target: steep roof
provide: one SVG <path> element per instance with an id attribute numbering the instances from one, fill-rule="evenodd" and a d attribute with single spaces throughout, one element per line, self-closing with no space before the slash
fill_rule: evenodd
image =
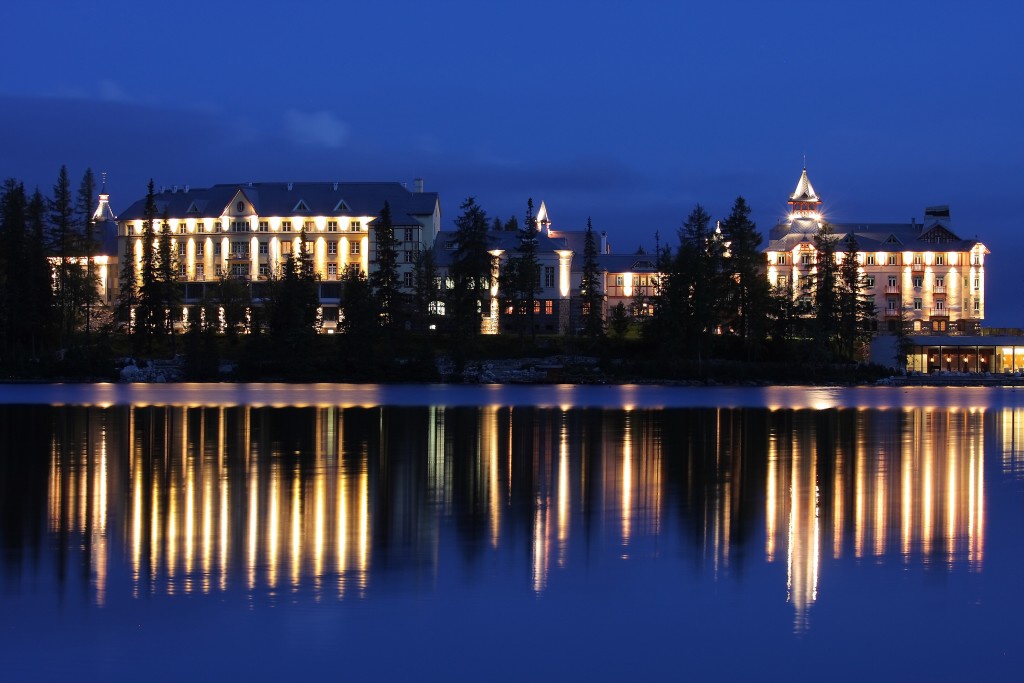
<path id="1" fill-rule="evenodd" d="M 815 192 L 808 178 L 806 167 L 802 171 L 801 176 L 794 192 L 790 197 L 790 202 L 813 203 L 820 203 L 821 201 Z"/>
<path id="2" fill-rule="evenodd" d="M 159 214 L 166 210 L 173 218 L 216 218 L 230 212 L 229 204 L 240 194 L 251 204 L 254 211 L 261 216 L 378 216 L 386 200 L 390 204 L 394 225 L 418 225 L 416 218 L 432 215 L 438 205 L 438 194 L 433 192 L 413 193 L 398 182 L 322 183 L 297 183 L 268 183 L 218 184 L 209 188 L 163 191 L 155 196 Z M 134 202 L 120 216 L 120 220 L 138 220 L 144 217 L 145 197 Z"/>

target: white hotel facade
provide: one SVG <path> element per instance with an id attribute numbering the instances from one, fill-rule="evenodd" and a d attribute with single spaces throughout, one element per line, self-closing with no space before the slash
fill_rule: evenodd
<path id="1" fill-rule="evenodd" d="M 821 198 L 817 195 L 804 169 L 794 192 L 789 198 L 790 211 L 787 220 L 771 229 L 766 250 L 767 276 L 772 286 L 789 290 L 794 298 L 806 295 L 806 288 L 816 275 L 818 255 L 813 239 L 824 222 L 832 226 L 837 260 L 844 259 L 851 235 L 855 240 L 858 262 L 865 277 L 868 293 L 873 296 L 880 331 L 894 331 L 902 323 L 915 333 L 978 334 L 985 315 L 985 258 L 989 251 L 978 239 L 963 239 L 951 230 L 949 206 L 926 207 L 923 222 L 873 224 L 861 223 L 833 223 L 823 214 Z"/>

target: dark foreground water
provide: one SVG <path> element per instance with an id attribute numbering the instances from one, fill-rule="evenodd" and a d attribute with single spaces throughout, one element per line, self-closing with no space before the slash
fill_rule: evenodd
<path id="1" fill-rule="evenodd" d="M 277 385 L 136 387 L 0 387 L 0 679 L 286 679 L 314 675 L 331 680 L 930 679 L 1016 678 L 1024 662 L 1024 391 L 1009 389 L 771 389 L 354 387 Z"/>

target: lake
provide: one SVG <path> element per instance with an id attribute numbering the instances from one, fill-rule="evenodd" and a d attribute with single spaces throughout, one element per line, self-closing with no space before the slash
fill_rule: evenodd
<path id="1" fill-rule="evenodd" d="M 779 679 L 967 679 L 1016 677 L 1024 664 L 1019 629 L 1024 600 L 1024 390 L 1011 388 L 684 388 L 662 387 L 103 384 L 0 386 L 0 669 L 7 680 L 219 677 L 466 680 Z"/>

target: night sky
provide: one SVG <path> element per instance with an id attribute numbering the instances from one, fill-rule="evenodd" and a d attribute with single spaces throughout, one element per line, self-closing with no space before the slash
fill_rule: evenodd
<path id="1" fill-rule="evenodd" d="M 920 220 L 925 205 L 950 204 L 954 230 L 964 238 L 980 237 L 989 247 L 987 326 L 1024 326 L 1023 271 L 1013 259 L 1024 166 L 1024 61 L 1019 46 L 1024 7 L 1012 2 L 616 2 L 308 2 L 38 2 L 4 7 L 6 66 L 0 73 L 0 172 L 48 191 L 63 163 L 76 183 L 87 166 L 107 173 L 115 213 L 143 195 L 150 176 L 160 186 L 256 181 L 414 180 L 441 194 L 446 228 L 467 195 L 501 218 L 524 214 L 527 197 L 546 201 L 555 228 L 581 229 L 590 215 L 618 252 L 653 246 L 656 230 L 668 242 L 696 201 L 723 218 L 737 194 L 745 196 L 763 233 L 782 216 L 806 155 L 810 179 L 825 202 L 826 216 L 838 222 Z"/>

